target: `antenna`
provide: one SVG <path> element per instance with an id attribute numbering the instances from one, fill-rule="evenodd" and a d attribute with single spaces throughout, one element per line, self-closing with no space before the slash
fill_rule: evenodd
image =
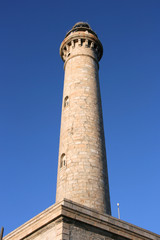
<path id="1" fill-rule="evenodd" d="M 117 202 L 118 212 L 118 217 L 120 220 L 120 209 L 119 208 L 120 204 L 118 203 Z"/>

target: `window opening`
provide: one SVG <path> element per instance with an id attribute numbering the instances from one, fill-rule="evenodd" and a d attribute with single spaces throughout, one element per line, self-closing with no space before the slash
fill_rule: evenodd
<path id="1" fill-rule="evenodd" d="M 67 95 L 64 100 L 64 107 L 67 107 L 69 104 L 69 97 Z"/>
<path id="2" fill-rule="evenodd" d="M 64 153 L 61 155 L 60 162 L 60 168 L 61 168 L 66 165 L 66 155 Z"/>

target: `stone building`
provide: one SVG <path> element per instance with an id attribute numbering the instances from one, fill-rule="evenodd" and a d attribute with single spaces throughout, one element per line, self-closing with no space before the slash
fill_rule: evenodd
<path id="1" fill-rule="evenodd" d="M 98 73 L 99 63 L 103 53 L 103 47 L 96 34 L 87 23 L 79 22 L 66 34 L 65 38 L 60 47 L 60 55 L 64 62 L 65 76 L 64 83 L 61 124 L 58 166 L 56 203 L 3 238 L 6 240 L 72 240 L 111 240 L 115 239 L 124 240 L 131 239 L 135 240 L 150 239 L 155 240 L 160 239 L 159 235 L 153 233 L 123 221 L 115 218 L 111 216 L 108 176 L 104 134 L 101 102 Z"/>

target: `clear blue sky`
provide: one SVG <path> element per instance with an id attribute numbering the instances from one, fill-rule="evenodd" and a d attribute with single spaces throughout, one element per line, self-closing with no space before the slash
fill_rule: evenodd
<path id="1" fill-rule="evenodd" d="M 98 35 L 104 47 L 104 55 L 100 63 L 100 82 L 103 108 L 103 112 L 111 196 L 112 215 L 117 217 L 117 202 L 120 203 L 121 219 L 160 234 L 160 88 L 160 0 L 102 0 L 98 1 L 92 0 L 71 1 L 35 0 L 1 0 L 0 5 L 0 142 L 0 227 L 4 226 L 6 234 L 13 230 L 54 203 L 55 199 L 61 108 L 63 84 L 63 63 L 59 55 L 59 47 L 66 33 L 77 21 L 87 21 Z"/>

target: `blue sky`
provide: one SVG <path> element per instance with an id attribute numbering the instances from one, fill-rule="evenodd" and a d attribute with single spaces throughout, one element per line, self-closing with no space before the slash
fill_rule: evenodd
<path id="1" fill-rule="evenodd" d="M 114 217 L 118 216 L 116 203 L 120 203 L 121 219 L 160 234 L 159 222 L 160 208 L 160 91 L 160 0 L 118 0 L 82 1 L 20 0 L 6 0 L 0 2 L 0 27 L 1 31 L 0 44 L 0 227 L 4 226 L 6 234 L 13 230 L 54 203 L 55 199 L 60 125 L 63 84 L 63 63 L 59 55 L 59 47 L 66 33 L 77 21 L 87 21 L 99 36 L 104 48 L 104 54 L 100 63 L 100 81 L 106 142 L 112 211 Z"/>

